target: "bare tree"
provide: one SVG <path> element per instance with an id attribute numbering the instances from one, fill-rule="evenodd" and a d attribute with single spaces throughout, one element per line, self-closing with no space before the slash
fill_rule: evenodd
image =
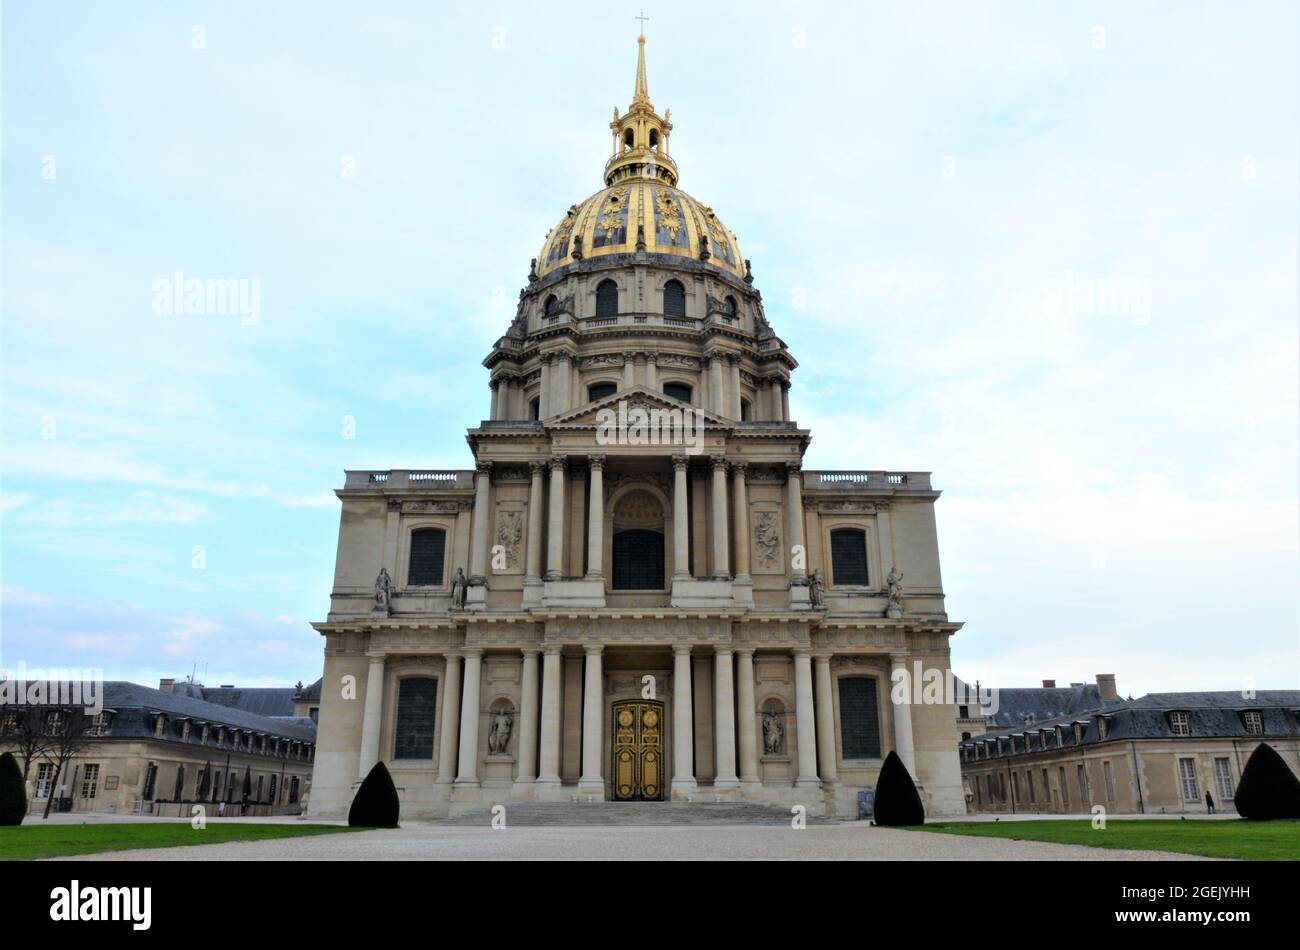
<path id="1" fill-rule="evenodd" d="M 31 765 L 36 759 L 44 758 L 51 744 L 51 740 L 45 730 L 45 717 L 32 708 L 8 710 L 0 709 L 0 745 L 16 752 L 23 759 L 22 774 L 24 785 L 28 781 Z"/>
<path id="2" fill-rule="evenodd" d="M 44 708 L 44 719 L 46 735 L 49 742 L 45 757 L 55 762 L 54 774 L 43 817 L 48 819 L 55 793 L 58 789 L 60 776 L 71 759 L 87 750 L 90 746 L 89 737 L 93 720 L 81 706 L 55 706 Z"/>

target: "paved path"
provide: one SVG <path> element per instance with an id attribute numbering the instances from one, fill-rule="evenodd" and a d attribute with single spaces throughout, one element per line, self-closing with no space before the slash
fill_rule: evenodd
<path id="1" fill-rule="evenodd" d="M 1013 861 L 1036 860 L 1195 860 L 1194 856 L 1144 851 L 1130 851 L 875 828 L 864 823 L 812 826 L 799 830 L 770 826 L 726 826 L 512 827 L 501 830 L 442 823 L 410 824 L 400 829 L 253 842 L 236 842 L 195 847 L 138 850 L 82 856 L 79 860 L 181 861 L 186 860 L 545 860 L 926 860 Z"/>

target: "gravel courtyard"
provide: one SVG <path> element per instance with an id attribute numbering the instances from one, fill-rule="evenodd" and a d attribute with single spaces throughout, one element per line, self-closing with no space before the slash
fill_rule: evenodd
<path id="1" fill-rule="evenodd" d="M 1193 856 L 1159 852 L 1118 850 L 883 829 L 860 823 L 811 826 L 801 830 L 769 826 L 728 826 L 520 827 L 500 829 L 439 823 L 409 824 L 399 829 L 317 837 L 89 854 L 72 860 L 174 861 L 179 860 L 540 860 L 933 860 L 1009 861 L 1060 860 L 1198 860 Z"/>

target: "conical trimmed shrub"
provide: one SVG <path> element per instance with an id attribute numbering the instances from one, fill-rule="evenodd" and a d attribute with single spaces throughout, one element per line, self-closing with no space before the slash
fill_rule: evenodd
<path id="1" fill-rule="evenodd" d="M 378 828 L 398 828 L 400 806 L 396 789 L 389 773 L 383 762 L 377 762 L 358 789 L 349 811 L 348 824 L 353 827 Z"/>
<path id="2" fill-rule="evenodd" d="M 925 819 L 923 806 L 918 791 L 905 765 L 896 753 L 891 751 L 884 762 L 877 782 L 874 806 L 874 821 L 879 826 L 906 826 L 923 824 Z"/>
<path id="3" fill-rule="evenodd" d="M 7 752 L 0 756 L 0 826 L 12 826 L 21 824 L 27 812 L 27 801 L 22 774 L 12 753 Z"/>
<path id="4" fill-rule="evenodd" d="M 1236 810 L 1244 818 L 1255 820 L 1290 819 L 1300 818 L 1300 781 L 1275 749 L 1262 742 L 1250 757 L 1242 773 L 1235 797 Z"/>

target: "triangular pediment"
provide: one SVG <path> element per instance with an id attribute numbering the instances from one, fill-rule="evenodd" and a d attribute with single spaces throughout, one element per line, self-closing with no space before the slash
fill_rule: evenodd
<path id="1" fill-rule="evenodd" d="M 624 406 L 629 416 L 637 409 L 647 411 L 687 411 L 698 412 L 703 418 L 705 427 L 734 429 L 734 421 L 639 385 L 574 408 L 564 413 L 544 420 L 545 427 L 585 428 L 598 426 L 608 419 L 608 411 L 619 412 Z"/>

